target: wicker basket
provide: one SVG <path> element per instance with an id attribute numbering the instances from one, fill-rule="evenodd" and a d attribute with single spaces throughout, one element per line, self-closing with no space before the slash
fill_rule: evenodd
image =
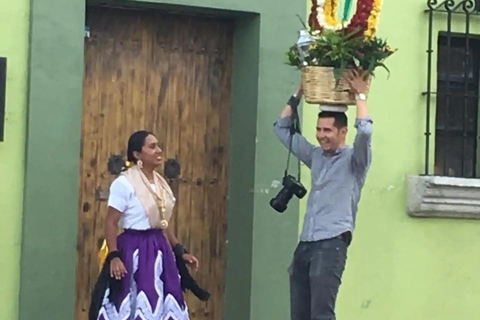
<path id="1" fill-rule="evenodd" d="M 338 86 L 335 86 L 336 82 L 334 75 L 334 67 L 317 67 L 307 66 L 302 69 L 302 82 L 305 99 L 306 102 L 324 105 L 356 105 L 355 95 L 350 91 L 350 87 L 346 80 L 341 79 Z"/>

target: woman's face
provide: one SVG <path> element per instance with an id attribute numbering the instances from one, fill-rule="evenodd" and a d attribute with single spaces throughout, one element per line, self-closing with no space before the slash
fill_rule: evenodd
<path id="1" fill-rule="evenodd" d="M 150 134 L 145 139 L 143 147 L 141 152 L 136 152 L 135 157 L 143 162 L 143 166 L 152 167 L 156 167 L 161 164 L 162 160 L 162 151 L 159 145 L 158 141 L 156 137 Z"/>

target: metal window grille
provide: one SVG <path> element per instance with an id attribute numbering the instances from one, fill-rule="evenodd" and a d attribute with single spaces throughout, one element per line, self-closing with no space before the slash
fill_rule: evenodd
<path id="1" fill-rule="evenodd" d="M 434 0 L 428 0 L 426 11 L 429 19 L 428 36 L 427 91 L 423 93 L 426 97 L 425 166 L 425 175 L 429 175 L 430 142 L 431 138 L 430 116 L 432 101 L 436 101 L 435 138 L 435 156 L 434 171 L 435 175 L 475 178 L 477 174 L 477 158 L 479 107 L 480 36 L 471 34 L 470 29 L 473 18 L 478 24 L 480 17 L 480 0 L 448 0 L 441 2 Z M 434 55 L 433 44 L 436 39 L 438 50 L 436 54 L 437 64 L 436 91 L 432 91 L 432 72 Z M 444 30 L 437 35 L 433 35 L 434 23 L 439 21 L 445 22 Z M 452 33 L 452 24 L 458 25 L 460 21 L 463 27 L 463 33 Z"/>
<path id="2" fill-rule="evenodd" d="M 5 110 L 6 92 L 6 84 L 7 74 L 6 76 L 7 68 L 7 59 L 2 57 L 0 59 L 0 142 L 4 141 L 5 129 L 6 114 Z"/>

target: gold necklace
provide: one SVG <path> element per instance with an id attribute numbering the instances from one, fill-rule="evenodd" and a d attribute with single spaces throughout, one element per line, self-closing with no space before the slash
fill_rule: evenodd
<path id="1" fill-rule="evenodd" d="M 168 227 L 168 221 L 164 218 L 166 210 L 166 202 L 165 198 L 166 194 L 165 190 L 162 188 L 161 189 L 162 193 L 162 197 L 161 198 L 156 195 L 158 208 L 159 208 L 161 222 L 160 220 L 160 228 L 164 230 Z"/>
<path id="2" fill-rule="evenodd" d="M 154 176 L 154 185 L 159 188 L 162 193 L 162 197 L 159 196 L 158 193 L 153 190 L 150 184 L 150 183 L 140 168 L 137 168 L 140 172 L 143 181 L 147 188 L 152 194 L 157 203 L 157 206 L 159 210 L 160 218 L 160 222 L 159 227 L 163 230 L 167 229 L 169 225 L 167 220 L 165 219 L 166 205 L 166 199 L 165 201 L 166 194 L 165 189 L 158 184 L 158 186 L 155 182 L 155 173 Z M 147 179 L 148 183 L 145 181 Z"/>

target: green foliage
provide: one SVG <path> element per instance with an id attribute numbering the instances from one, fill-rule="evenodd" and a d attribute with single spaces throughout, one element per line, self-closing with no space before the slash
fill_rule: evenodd
<path id="1" fill-rule="evenodd" d="M 389 74 L 389 70 L 383 62 L 396 51 L 390 48 L 386 41 L 375 37 L 373 38 L 359 37 L 357 30 L 348 33 L 343 29 L 338 31 L 330 30 L 326 30 L 311 34 L 313 40 L 303 62 L 297 47 L 294 45 L 290 47 L 287 53 L 287 64 L 299 68 L 306 66 L 312 66 L 333 67 L 337 84 L 341 78 L 346 68 L 356 68 L 364 70 L 371 76 L 375 76 L 375 71 L 378 67 L 385 69 Z"/>

